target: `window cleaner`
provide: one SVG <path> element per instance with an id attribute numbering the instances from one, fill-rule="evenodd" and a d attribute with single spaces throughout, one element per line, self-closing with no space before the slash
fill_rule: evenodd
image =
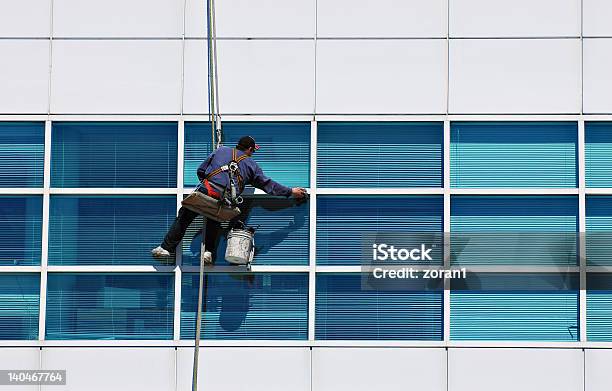
<path id="1" fill-rule="evenodd" d="M 221 222 L 229 222 L 231 226 L 236 222 L 241 212 L 238 206 L 242 201 L 241 194 L 248 183 L 270 195 L 292 197 L 303 200 L 307 195 L 306 189 L 298 187 L 290 188 L 280 184 L 265 175 L 262 170 L 252 157 L 259 147 L 252 136 L 245 136 L 240 139 L 235 148 L 222 146 L 209 155 L 205 161 L 199 166 L 197 172 L 200 182 L 195 191 L 183 201 L 177 217 L 167 233 L 161 245 L 152 250 L 152 255 L 157 258 L 166 259 L 172 257 L 175 250 L 189 226 L 199 213 L 207 217 L 204 242 L 206 250 L 212 254 L 205 259 L 206 263 L 211 263 L 215 258 L 215 250 L 217 239 L 222 231 Z"/>

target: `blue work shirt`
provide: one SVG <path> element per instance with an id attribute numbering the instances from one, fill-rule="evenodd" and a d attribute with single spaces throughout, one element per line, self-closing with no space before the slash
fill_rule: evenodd
<path id="1" fill-rule="evenodd" d="M 244 189 L 244 185 L 249 184 L 271 195 L 289 197 L 292 193 L 292 189 L 288 187 L 281 185 L 265 175 L 257 163 L 249 156 L 238 163 L 240 174 L 243 180 L 243 187 L 236 190 L 238 194 L 242 193 Z M 232 148 L 221 146 L 207 157 L 207 158 L 199 167 L 197 171 L 198 178 L 202 181 L 213 171 L 225 165 L 229 164 L 232 160 Z M 223 171 L 210 178 L 209 181 L 217 185 L 230 191 L 229 175 L 229 171 Z M 236 150 L 236 159 L 246 153 L 240 150 Z"/>

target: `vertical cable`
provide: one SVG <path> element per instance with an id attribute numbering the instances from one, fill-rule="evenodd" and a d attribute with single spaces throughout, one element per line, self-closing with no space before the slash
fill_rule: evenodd
<path id="1" fill-rule="evenodd" d="M 214 98 L 215 98 L 214 87 L 214 65 L 213 67 L 214 57 L 212 39 L 212 0 L 207 0 L 207 46 L 208 60 L 207 64 L 208 70 L 208 98 L 209 120 L 211 124 L 211 134 L 213 151 L 216 147 L 215 105 Z"/>
<path id="2" fill-rule="evenodd" d="M 222 136 L 218 100 L 219 100 L 218 93 L 217 55 L 216 34 L 215 7 L 214 0 L 207 0 L 207 35 L 208 57 L 208 90 L 209 116 L 211 123 L 212 142 L 213 150 L 219 147 L 222 142 Z"/>
<path id="3" fill-rule="evenodd" d="M 212 45 L 213 53 L 213 60 L 214 82 L 215 109 L 216 129 L 217 142 L 215 147 L 217 148 L 223 143 L 222 136 L 221 126 L 220 105 L 219 93 L 218 70 L 217 46 L 216 25 L 216 13 L 215 4 L 214 0 L 210 0 L 211 4 Z"/>

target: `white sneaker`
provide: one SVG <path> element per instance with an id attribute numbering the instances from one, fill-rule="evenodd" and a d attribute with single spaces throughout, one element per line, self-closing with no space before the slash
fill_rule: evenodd
<path id="1" fill-rule="evenodd" d="M 202 262 L 206 265 L 211 265 L 213 264 L 211 252 L 207 251 L 205 251 L 202 256 L 201 258 Z"/>
<path id="2" fill-rule="evenodd" d="M 159 246 L 150 251 L 152 255 L 155 258 L 168 258 L 172 257 L 172 254 L 171 253 L 160 246 Z"/>

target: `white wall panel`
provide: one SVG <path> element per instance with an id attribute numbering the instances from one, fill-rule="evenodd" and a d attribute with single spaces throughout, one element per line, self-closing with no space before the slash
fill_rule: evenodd
<path id="1" fill-rule="evenodd" d="M 522 349 L 516 348 L 500 349 L 477 348 L 473 349 L 449 349 L 449 375 L 449 382 L 448 391 L 489 391 L 493 389 L 497 391 L 539 391 L 544 390 L 567 391 L 582 391 L 583 381 L 583 352 L 578 349 Z"/>
<path id="2" fill-rule="evenodd" d="M 53 61 L 51 111 L 55 113 L 118 113 L 154 114 L 159 113 L 178 113 L 180 109 L 181 58 L 182 45 L 180 41 L 128 40 L 115 41 L 77 40 L 60 40 L 53 43 Z"/>
<path id="3" fill-rule="evenodd" d="M 446 353 L 444 349 L 374 348 L 313 348 L 313 391 L 370 391 L 374 390 L 397 391 L 401 390 L 438 391 L 446 391 Z"/>
<path id="4" fill-rule="evenodd" d="M 0 1 L 0 37 L 48 37 L 50 34 L 50 18 L 51 0 L 26 0 L 10 1 Z"/>
<path id="5" fill-rule="evenodd" d="M 0 348 L 0 369 L 5 370 L 35 370 L 40 369 L 40 350 L 37 348 Z M 23 391 L 38 391 L 38 386 L 34 385 L 30 386 L 20 385 L 21 386 L 10 385 L 0 386 L 0 391 L 12 391 L 16 390 Z"/>
<path id="6" fill-rule="evenodd" d="M 331 114 L 368 113 L 392 114 L 409 113 L 446 113 L 446 95 L 447 45 L 446 40 L 435 40 L 322 40 L 317 42 L 317 113 Z"/>
<path id="7" fill-rule="evenodd" d="M 579 113 L 581 106 L 580 98 L 581 76 L 581 52 L 579 39 L 497 40 L 450 40 L 450 71 L 449 112 L 454 113 L 563 113 Z"/>
<path id="8" fill-rule="evenodd" d="M 220 0 L 215 2 L 216 12 L 217 37 L 314 37 L 315 25 L 315 0 Z M 206 37 L 206 1 L 200 0 L 186 0 L 186 37 Z"/>
<path id="9" fill-rule="evenodd" d="M 610 91 L 612 91 L 612 39 L 584 39 L 584 113 L 612 113 L 612 101 Z"/>
<path id="10" fill-rule="evenodd" d="M 313 112 L 314 102 L 314 42 L 309 40 L 230 40 L 218 42 L 219 99 L 222 113 L 241 114 L 307 114 Z M 205 41 L 189 41 L 187 41 L 185 75 L 185 113 L 201 112 L 207 108 L 207 68 L 205 52 Z"/>
<path id="11" fill-rule="evenodd" d="M 164 391 L 173 390 L 175 385 L 175 377 L 176 353 L 173 348 L 110 348 L 106 347 L 84 348 L 43 348 L 42 353 L 42 369 L 66 369 L 66 386 L 49 385 L 40 387 L 42 391 L 105 391 L 114 390 L 121 391 L 125 390 L 136 391 Z"/>
<path id="12" fill-rule="evenodd" d="M 612 20 L 612 1 L 608 0 L 583 0 L 583 34 L 586 36 L 603 36 L 612 37 L 612 23 L 609 22 Z"/>
<path id="13" fill-rule="evenodd" d="M 198 377 L 199 389 L 209 391 L 310 391 L 310 350 L 305 348 L 218 348 L 202 347 L 200 351 Z M 193 358 L 193 348 L 178 348 L 177 390 L 182 391 L 191 390 L 191 386 Z"/>
<path id="14" fill-rule="evenodd" d="M 193 114 L 208 114 L 208 72 L 207 63 L 208 59 L 207 46 L 205 42 L 201 40 L 186 40 L 184 52 L 184 72 L 185 76 L 183 90 L 183 112 Z"/>
<path id="15" fill-rule="evenodd" d="M 34 113 L 48 113 L 49 49 L 49 40 L 0 40 L 0 113 L 7 114 Z"/>
<path id="16" fill-rule="evenodd" d="M 611 382 L 610 375 L 610 364 L 612 361 L 612 349 L 587 349 L 585 352 L 585 391 L 609 391 Z"/>
<path id="17" fill-rule="evenodd" d="M 183 29 L 183 0 L 54 0 L 53 8 L 54 18 L 53 28 L 55 37 L 180 37 Z"/>
<path id="18" fill-rule="evenodd" d="M 580 36 L 580 0 L 451 0 L 450 5 L 450 35 L 464 37 L 537 37 Z"/>
<path id="19" fill-rule="evenodd" d="M 447 0 L 318 0 L 317 5 L 317 33 L 319 37 L 445 37 L 447 30 Z"/>

